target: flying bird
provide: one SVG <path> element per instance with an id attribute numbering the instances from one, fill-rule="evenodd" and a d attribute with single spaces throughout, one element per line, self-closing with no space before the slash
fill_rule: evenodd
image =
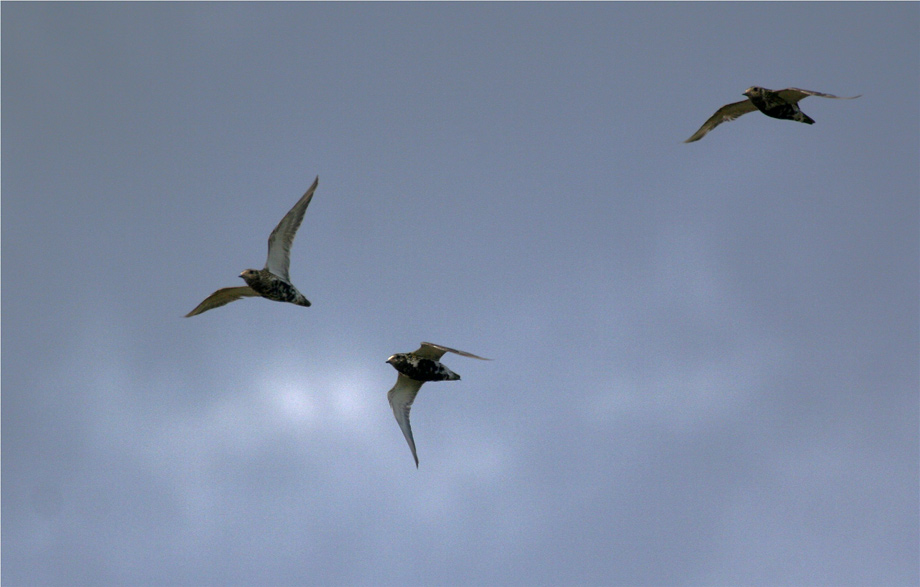
<path id="1" fill-rule="evenodd" d="M 409 420 L 410 409 L 415 398 L 424 382 L 429 381 L 459 380 L 460 376 L 438 361 L 445 353 L 450 352 L 467 357 L 483 360 L 490 360 L 470 353 L 422 341 L 420 348 L 410 353 L 400 353 L 390 356 L 386 362 L 393 366 L 398 372 L 396 384 L 388 393 L 388 399 L 396 419 L 408 443 L 417 467 L 419 462 Z"/>
<path id="2" fill-rule="evenodd" d="M 292 284 L 289 276 L 290 250 L 296 233 L 302 222 L 307 208 L 318 185 L 318 175 L 312 185 L 291 209 L 281 220 L 269 236 L 267 261 L 262 270 L 246 269 L 239 276 L 246 282 L 246 286 L 222 288 L 214 292 L 184 317 L 191 317 L 232 302 L 244 297 L 255 297 L 260 296 L 273 301 L 287 302 L 303 306 L 311 306 L 310 301 Z"/>
<path id="3" fill-rule="evenodd" d="M 801 111 L 798 105 L 799 101 L 809 96 L 816 96 L 837 99 L 854 99 L 861 96 L 841 97 L 829 94 L 795 88 L 789 88 L 775 91 L 760 87 L 752 86 L 743 93 L 748 99 L 723 106 L 702 125 L 698 131 L 685 141 L 685 143 L 697 141 L 721 123 L 733 120 L 747 113 L 759 110 L 768 116 L 779 119 L 790 120 L 813 125 L 815 121 Z"/>

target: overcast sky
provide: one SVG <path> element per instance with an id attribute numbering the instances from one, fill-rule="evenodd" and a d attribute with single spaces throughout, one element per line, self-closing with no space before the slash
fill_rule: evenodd
<path id="1" fill-rule="evenodd" d="M 2 577 L 4 585 L 873 585 L 918 584 L 918 334 L 920 194 L 920 4 L 264 4 L 2 3 Z M 264 265 L 267 235 L 318 174 L 320 183 L 292 249 L 291 276 L 312 308 L 248 298 L 190 319 L 182 317 L 218 287 L 241 285 L 240 271 Z M 463 380 L 425 384 L 411 412 L 420 465 L 417 470 L 385 397 L 397 376 L 385 358 L 415 349 L 425 340 L 495 359 L 443 358 Z M 800 103 L 812 126 L 751 114 L 717 128 L 698 143 L 682 144 L 713 112 L 752 85 L 801 88 L 860 98 L 849 102 L 811 97 Z"/>

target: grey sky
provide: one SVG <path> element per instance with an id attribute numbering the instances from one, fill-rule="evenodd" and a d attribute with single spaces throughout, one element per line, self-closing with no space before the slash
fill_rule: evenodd
<path id="1" fill-rule="evenodd" d="M 920 280 L 920 108 L 920 4 L 484 4 L 2 3 L 2 319 L 2 578 L 5 585 L 916 585 L 918 579 L 918 284 Z M 187 320 L 181 317 L 216 288 L 240 284 L 239 271 L 264 264 L 267 235 L 318 173 L 321 182 L 292 249 L 291 278 L 314 305 L 310 309 L 249 298 Z M 417 470 L 385 398 L 397 375 L 384 360 L 425 340 L 494 358 L 491 363 L 445 356 L 462 381 L 425 384 L 411 414 L 421 467 Z M 804 99 L 811 126 L 750 114 L 717 128 L 697 144 L 682 144 L 713 112 L 752 85 L 864 96 L 855 101 Z"/>

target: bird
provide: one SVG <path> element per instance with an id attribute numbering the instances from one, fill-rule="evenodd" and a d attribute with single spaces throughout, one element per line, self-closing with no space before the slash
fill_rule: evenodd
<path id="1" fill-rule="evenodd" d="M 302 222 L 307 208 L 318 185 L 318 175 L 314 182 L 299 200 L 281 220 L 271 233 L 268 240 L 268 253 L 265 266 L 262 270 L 246 269 L 239 276 L 246 282 L 245 286 L 222 288 L 211 294 L 184 317 L 191 317 L 245 297 L 262 297 L 274 301 L 287 302 L 306 307 L 311 305 L 310 301 L 292 284 L 289 276 L 290 250 L 296 233 Z"/>
<path id="2" fill-rule="evenodd" d="M 420 348 L 410 353 L 398 353 L 391 356 L 386 361 L 398 371 L 397 380 L 393 388 L 389 390 L 387 397 L 397 422 L 405 437 L 413 456 L 417 469 L 419 463 L 409 419 L 411 406 L 423 383 L 427 381 L 448 381 L 459 380 L 460 376 L 438 361 L 445 353 L 450 352 L 463 356 L 483 360 L 491 360 L 470 353 L 422 341 Z"/>
<path id="3" fill-rule="evenodd" d="M 815 121 L 802 112 L 798 105 L 799 101 L 809 96 L 816 96 L 835 99 L 854 99 L 861 96 L 842 97 L 829 94 L 796 88 L 788 88 L 776 91 L 756 86 L 752 86 L 743 93 L 748 99 L 726 105 L 717 110 L 685 143 L 696 142 L 721 123 L 733 120 L 744 114 L 758 110 L 771 117 L 779 119 L 790 120 L 813 125 Z"/>

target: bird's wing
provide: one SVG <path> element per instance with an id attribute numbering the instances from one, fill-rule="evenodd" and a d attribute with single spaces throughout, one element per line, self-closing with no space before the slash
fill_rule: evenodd
<path id="1" fill-rule="evenodd" d="M 687 143 L 696 141 L 700 139 L 721 123 L 733 120 L 744 114 L 758 110 L 749 99 L 725 105 L 718 110 L 689 138 L 683 142 Z"/>
<path id="2" fill-rule="evenodd" d="M 409 417 L 411 406 L 423 383 L 423 382 L 412 379 L 400 373 L 394 386 L 388 393 L 388 399 L 397 422 L 403 433 L 410 448 L 417 467 L 419 462 L 411 429 Z"/>
<path id="3" fill-rule="evenodd" d="M 447 352 L 454 353 L 463 356 L 483 360 L 491 360 L 473 354 L 448 347 L 427 342 L 422 342 L 420 348 L 412 353 L 414 355 L 420 357 L 429 358 L 434 360 L 438 360 Z"/>
<path id="4" fill-rule="evenodd" d="M 795 103 L 808 96 L 815 96 L 836 99 L 854 99 L 860 97 L 861 95 L 850 97 L 842 97 L 825 93 L 818 92 L 795 88 L 786 88 L 777 92 L 778 95 L 786 101 Z"/>
<path id="5" fill-rule="evenodd" d="M 237 300 L 243 297 L 247 297 L 260 296 L 248 286 L 242 286 L 240 287 L 228 287 L 217 290 L 209 296 L 194 309 L 184 317 L 191 317 L 202 313 L 211 309 L 216 308 Z"/>
<path id="6" fill-rule="evenodd" d="M 268 240 L 268 254 L 265 268 L 273 274 L 290 283 L 289 273 L 290 257 L 290 250 L 296 233 L 302 222 L 307 208 L 318 185 L 318 175 L 314 182 L 301 198 L 281 220 L 272 232 Z"/>

